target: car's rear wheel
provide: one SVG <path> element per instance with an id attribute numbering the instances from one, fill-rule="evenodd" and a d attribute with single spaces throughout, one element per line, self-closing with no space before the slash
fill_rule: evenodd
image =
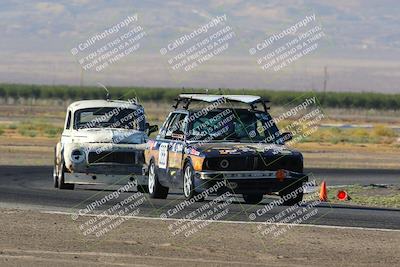
<path id="1" fill-rule="evenodd" d="M 169 188 L 167 187 L 162 186 L 158 180 L 158 176 L 156 172 L 155 162 L 151 161 L 149 169 L 148 180 L 148 188 L 149 194 L 151 198 L 160 199 L 166 199 L 168 194 Z"/>
<path id="2" fill-rule="evenodd" d="M 194 178 L 194 170 L 191 164 L 189 162 L 185 164 L 183 176 L 183 192 L 186 199 L 190 199 L 194 198 L 195 200 L 199 202 L 204 201 L 204 197 L 199 195 L 200 194 L 195 191 Z"/>
<path id="3" fill-rule="evenodd" d="M 244 194 L 242 195 L 245 202 L 245 203 L 250 204 L 257 204 L 261 202 L 263 198 L 263 194 Z"/>
<path id="4" fill-rule="evenodd" d="M 65 183 L 64 177 L 65 175 L 65 166 L 63 161 L 59 167 L 58 172 L 58 180 L 57 178 L 58 187 L 59 189 L 72 190 L 74 189 L 74 184 L 69 183 Z"/>
<path id="5" fill-rule="evenodd" d="M 295 205 L 299 203 L 303 200 L 303 191 L 299 190 L 298 190 L 301 186 L 295 185 L 297 186 L 291 186 L 281 191 L 279 194 L 282 197 L 280 198 L 284 198 L 284 196 L 286 196 L 286 201 L 285 198 L 282 205 L 289 206 Z"/>

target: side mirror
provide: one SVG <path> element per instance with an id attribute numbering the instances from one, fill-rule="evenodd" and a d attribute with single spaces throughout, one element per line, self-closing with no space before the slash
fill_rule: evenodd
<path id="1" fill-rule="evenodd" d="M 148 133 L 149 135 L 154 132 L 157 132 L 159 128 L 158 129 L 158 125 L 148 125 L 147 129 L 148 127 Z"/>
<path id="2" fill-rule="evenodd" d="M 284 141 L 283 142 L 284 144 L 284 142 L 292 140 L 293 136 L 291 132 L 285 132 L 281 134 L 280 140 Z"/>

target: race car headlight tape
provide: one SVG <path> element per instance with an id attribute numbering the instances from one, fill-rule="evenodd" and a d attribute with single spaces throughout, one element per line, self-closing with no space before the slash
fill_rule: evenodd
<path id="1" fill-rule="evenodd" d="M 193 167 L 195 171 L 201 171 L 203 166 L 204 159 L 203 157 L 193 156 L 191 157 L 192 161 Z"/>

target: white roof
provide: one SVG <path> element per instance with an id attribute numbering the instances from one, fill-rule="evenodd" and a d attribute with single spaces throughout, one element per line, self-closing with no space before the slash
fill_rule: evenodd
<path id="1" fill-rule="evenodd" d="M 241 102 L 249 104 L 262 98 L 260 96 L 246 95 L 215 95 L 195 94 L 180 94 L 179 97 L 182 98 L 186 98 L 201 101 L 210 102 L 214 102 L 216 101 L 224 98 L 228 100 Z"/>
<path id="2" fill-rule="evenodd" d="M 75 110 L 87 108 L 98 108 L 109 107 L 113 108 L 122 107 L 136 109 L 140 107 L 142 107 L 141 106 L 132 102 L 125 101 L 119 100 L 108 100 L 110 101 L 104 100 L 80 100 L 82 101 L 77 101 L 70 104 L 68 108 L 68 109 Z"/>

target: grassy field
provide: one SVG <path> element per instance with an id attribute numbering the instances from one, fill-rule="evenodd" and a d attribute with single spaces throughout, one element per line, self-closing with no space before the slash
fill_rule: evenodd
<path id="1" fill-rule="evenodd" d="M 57 137 L 61 134 L 62 130 L 62 126 L 47 123 L 42 120 L 33 120 L 29 121 L 24 121 L 22 122 L 9 124 L 4 127 L 3 125 L 3 133 L 0 130 L 0 135 L 4 134 L 7 129 L 8 134 L 15 135 L 34 137 L 39 136 L 52 138 Z"/>
<path id="2" fill-rule="evenodd" d="M 372 207 L 381 207 L 400 208 L 400 187 L 392 185 L 370 185 L 368 186 L 355 185 L 338 188 L 332 188 L 328 189 L 328 198 L 330 203 L 340 203 L 360 205 Z M 339 201 L 336 196 L 339 190 L 344 190 L 347 192 L 351 199 L 347 201 Z"/>
<path id="3" fill-rule="evenodd" d="M 384 125 L 376 125 L 371 129 L 364 129 L 360 128 L 350 129 L 342 129 L 333 127 L 331 128 L 320 128 L 313 134 L 305 138 L 300 140 L 300 143 L 319 143 L 342 144 L 346 143 L 355 144 L 392 144 L 396 147 L 400 147 L 398 140 L 400 137 L 400 133 Z M 31 120 L 25 120 L 15 123 L 5 123 L 0 126 L 0 136 L 5 135 L 34 137 L 39 136 L 52 138 L 57 137 L 61 134 L 63 125 L 61 124 L 52 124 L 47 122 L 43 119 L 33 119 Z M 149 115 L 150 121 L 156 121 L 159 125 L 161 120 L 150 119 L 153 117 Z"/>
<path id="4" fill-rule="evenodd" d="M 4 85 L 0 88 L 6 88 L 10 93 L 0 93 L 0 103 L 3 96 L 3 104 L 0 104 L 0 149 L 1 155 L 0 164 L 14 164 L 49 165 L 52 161 L 53 146 L 57 142 L 63 126 L 66 107 L 73 101 L 70 97 L 97 98 L 103 98 L 104 92 L 99 88 L 84 88 L 83 93 L 71 95 L 70 92 L 78 89 L 73 87 L 51 86 L 46 87 L 18 85 Z M 400 109 L 343 108 L 323 107 L 325 117 L 321 123 L 328 124 L 367 124 L 373 127 L 365 128 L 342 129 L 334 127 L 328 128 L 320 128 L 315 132 L 293 145 L 303 152 L 307 167 L 321 167 L 332 168 L 336 167 L 349 168 L 399 168 L 398 161 L 400 154 L 400 137 L 399 132 L 389 128 L 394 125 L 400 126 Z M 145 108 L 147 120 L 151 123 L 161 125 L 166 116 L 172 109 L 172 100 L 182 89 L 145 89 L 111 88 L 111 90 L 128 91 L 139 97 L 141 103 Z M 313 93 L 298 93 L 272 92 L 273 104 L 270 111 L 274 117 L 287 110 L 288 106 L 280 106 L 276 102 L 293 101 L 294 97 L 303 94 L 301 100 Z M 290 119 L 280 122 L 281 127 L 290 124 Z M 364 93 L 362 97 L 372 96 Z M 64 92 L 62 98 L 59 92 Z M 255 95 L 259 91 L 252 91 Z M 242 93 L 240 90 L 234 93 Z M 393 100 L 397 97 L 392 95 Z M 266 94 L 271 92 L 265 90 Z"/>
<path id="5" fill-rule="evenodd" d="M 367 116 L 360 116 L 353 110 L 354 118 L 349 117 L 352 113 L 347 110 L 330 110 L 325 113 L 336 113 L 335 116 L 328 116 L 321 123 L 351 123 L 362 124 L 367 123 L 373 126 L 371 129 L 361 128 L 341 129 L 336 127 L 324 128 L 320 128 L 314 133 L 306 138 L 300 140 L 301 143 L 318 143 L 341 144 L 391 144 L 395 147 L 399 147 L 400 132 L 392 129 L 389 126 L 396 124 L 400 125 L 400 112 L 388 112 L 385 114 L 380 113 Z M 59 136 L 63 127 L 66 105 L 50 105 L 0 105 L 0 117 L 3 118 L 0 122 L 0 135 L 36 137 L 46 137 L 53 138 Z M 145 107 L 146 117 L 149 122 L 161 125 L 168 113 L 173 109 L 170 104 L 163 102 L 158 102 L 151 101 L 141 103 Z M 286 120 L 279 123 L 281 129 L 294 121 L 293 120 Z M 272 114 L 279 114 L 279 108 L 272 110 Z M 339 116 L 345 115 L 349 118 L 344 119 Z M 386 115 L 383 120 L 380 116 Z"/>
<path id="6" fill-rule="evenodd" d="M 376 168 L 395 169 L 399 168 L 398 160 L 400 156 L 399 132 L 388 128 L 392 125 L 400 125 L 400 111 L 367 112 L 369 110 L 356 109 L 352 110 L 331 108 L 324 111 L 329 115 L 323 123 L 347 123 L 370 124 L 375 127 L 368 129 L 351 129 L 323 128 L 293 146 L 303 152 L 305 160 L 306 167 L 337 168 Z M 51 165 L 53 158 L 53 147 L 57 143 L 63 126 L 66 107 L 70 102 L 60 103 L 47 102 L 42 105 L 0 105 L 0 164 L 13 165 Z M 170 103 L 149 101 L 142 103 L 145 108 L 147 119 L 152 123 L 161 124 L 172 107 Z M 272 108 L 271 113 L 279 114 L 279 108 Z"/>

